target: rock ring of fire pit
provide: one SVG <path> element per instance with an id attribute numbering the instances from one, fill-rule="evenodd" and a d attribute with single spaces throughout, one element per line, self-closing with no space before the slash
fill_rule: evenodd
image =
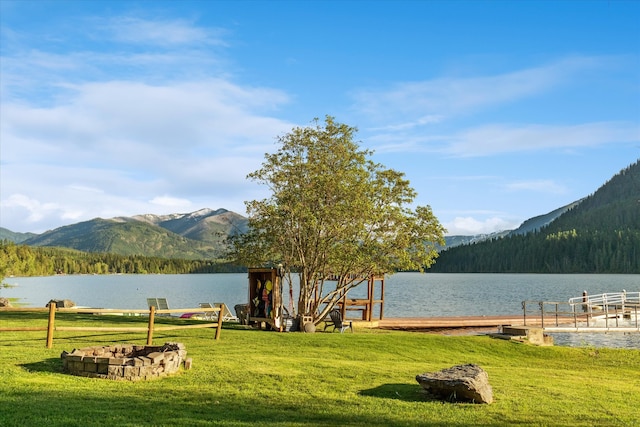
<path id="1" fill-rule="evenodd" d="M 145 380 L 172 374 L 177 372 L 186 356 L 185 346 L 181 343 L 166 343 L 161 346 L 145 346 L 125 344 L 101 347 L 89 347 L 81 349 L 75 349 L 70 353 L 64 351 L 61 355 L 64 371 L 70 374 L 79 376 L 117 380 Z"/>

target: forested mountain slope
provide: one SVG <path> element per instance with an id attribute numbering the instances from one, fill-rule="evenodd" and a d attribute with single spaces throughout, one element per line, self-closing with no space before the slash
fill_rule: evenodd
<path id="1" fill-rule="evenodd" d="M 177 257 L 189 259 L 207 259 L 215 257 L 215 252 L 212 247 L 196 241 L 192 241 L 162 228 L 134 220 L 95 219 L 83 222 L 49 231 L 28 240 L 23 243 L 32 246 L 50 246 L 71 248 L 85 252 L 113 253 L 123 255 L 138 255 L 168 257 Z"/>
<path id="2" fill-rule="evenodd" d="M 540 230 L 521 235 L 514 235 L 472 244 L 459 246 L 442 251 L 436 263 L 429 271 L 436 272 L 491 272 L 574 273 L 640 273 L 640 161 L 636 162 L 616 175 L 599 189 Z"/>

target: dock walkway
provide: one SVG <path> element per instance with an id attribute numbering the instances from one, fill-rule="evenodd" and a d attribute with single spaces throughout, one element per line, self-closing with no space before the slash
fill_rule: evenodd
<path id="1" fill-rule="evenodd" d="M 402 330 L 421 330 L 451 328 L 461 328 L 496 327 L 508 325 L 523 325 L 523 316 L 519 315 L 503 315 L 501 316 L 467 316 L 445 317 L 424 317 L 418 318 L 414 317 L 398 318 L 384 318 L 376 322 L 379 329 Z M 527 319 L 531 322 L 535 322 L 535 319 Z"/>
<path id="2" fill-rule="evenodd" d="M 450 317 L 405 317 L 385 318 L 370 322 L 349 319 L 359 326 L 391 330 L 427 330 L 517 327 L 526 327 L 539 328 L 546 332 L 640 332 L 640 293 L 624 291 L 620 293 L 612 293 L 590 296 L 584 295 L 565 302 L 522 301 L 523 315 L 454 316 Z"/>

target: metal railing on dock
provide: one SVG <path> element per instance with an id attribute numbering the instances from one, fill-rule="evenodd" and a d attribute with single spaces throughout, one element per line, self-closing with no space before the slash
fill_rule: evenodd
<path id="1" fill-rule="evenodd" d="M 606 293 L 590 296 L 586 292 L 580 297 L 572 298 L 565 302 L 535 301 L 523 301 L 522 305 L 524 317 L 524 325 L 527 325 L 528 318 L 533 314 L 540 319 L 541 326 L 544 330 L 559 332 L 640 332 L 640 292 L 628 292 L 624 291 L 617 293 Z"/>

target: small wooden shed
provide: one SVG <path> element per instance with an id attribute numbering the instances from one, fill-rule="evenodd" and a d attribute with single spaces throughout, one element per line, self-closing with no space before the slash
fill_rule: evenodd
<path id="1" fill-rule="evenodd" d="M 249 289 L 248 320 L 250 324 L 258 323 L 274 330 L 283 331 L 285 327 L 284 309 L 282 293 L 282 279 L 278 274 L 278 270 L 274 268 L 249 268 L 248 273 Z"/>
<path id="2" fill-rule="evenodd" d="M 293 321 L 285 308 L 283 293 L 283 280 L 276 268 L 248 268 L 248 291 L 249 303 L 247 307 L 248 313 L 247 319 L 250 324 L 257 324 L 261 327 L 264 326 L 268 329 L 279 331 L 289 330 L 293 326 Z M 385 279 L 384 275 L 374 275 L 364 279 L 367 283 L 367 292 L 365 297 L 357 298 L 349 298 L 348 294 L 339 300 L 337 306 L 340 310 L 344 319 L 358 320 L 367 322 L 371 322 L 383 319 L 384 309 L 384 285 Z M 339 280 L 339 277 L 328 277 L 325 281 Z M 356 318 L 349 314 L 356 312 Z M 380 309 L 376 317 L 376 308 Z M 303 324 L 306 320 L 300 319 Z"/>

